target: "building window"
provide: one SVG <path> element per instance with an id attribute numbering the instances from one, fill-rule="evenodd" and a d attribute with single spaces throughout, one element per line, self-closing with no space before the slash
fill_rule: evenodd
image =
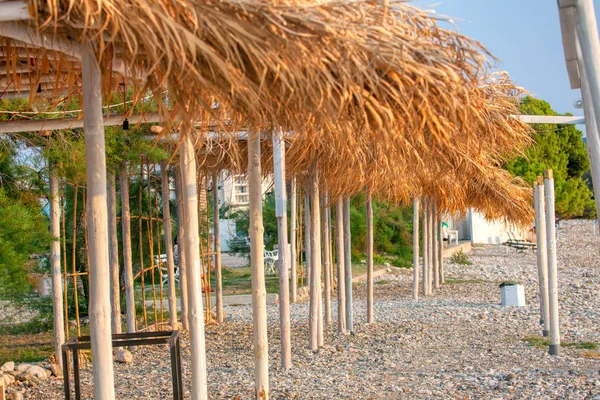
<path id="1" fill-rule="evenodd" d="M 247 185 L 241 185 L 236 188 L 237 192 L 238 193 L 243 194 L 248 193 L 248 189 Z"/>
<path id="2" fill-rule="evenodd" d="M 236 195 L 236 202 L 239 203 L 248 203 L 249 200 L 248 195 Z"/>

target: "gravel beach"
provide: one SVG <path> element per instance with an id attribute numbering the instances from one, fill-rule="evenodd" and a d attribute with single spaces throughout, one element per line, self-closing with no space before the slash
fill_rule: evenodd
<path id="1" fill-rule="evenodd" d="M 446 260 L 447 283 L 431 296 L 415 302 L 410 298 L 412 281 L 410 270 L 394 271 L 378 278 L 375 287 L 375 325 L 366 325 L 366 293 L 364 283 L 355 286 L 355 333 L 339 338 L 336 332 L 337 307 L 333 301 L 334 324 L 326 328 L 324 347 L 316 352 L 308 351 L 308 302 L 291 304 L 293 368 L 285 372 L 279 365 L 278 307 L 268 306 L 271 399 L 482 399 L 600 399 L 600 354 L 594 349 L 579 348 L 576 344 L 586 342 L 600 343 L 600 303 L 598 292 L 600 285 L 600 246 L 591 221 L 562 222 L 558 232 L 560 319 L 563 342 L 573 344 L 558 357 L 548 356 L 546 347 L 530 345 L 531 337 L 541 336 L 535 252 L 520 254 L 501 246 L 476 246 L 468 256 L 473 265 L 455 265 Z M 207 326 L 206 334 L 209 395 L 211 399 L 253 399 L 254 391 L 251 306 L 226 307 L 227 323 Z M 167 347 L 139 347 L 133 351 L 134 363 L 114 365 L 117 399 L 172 399 L 169 352 Z M 498 284 L 505 280 L 517 281 L 525 286 L 527 307 L 501 308 Z M 50 379 L 41 384 L 24 390 L 25 399 L 63 399 L 63 380 Z M 184 335 L 182 357 L 186 398 L 190 398 L 190 353 Z M 92 397 L 91 372 L 87 369 L 82 372 L 84 399 Z"/>

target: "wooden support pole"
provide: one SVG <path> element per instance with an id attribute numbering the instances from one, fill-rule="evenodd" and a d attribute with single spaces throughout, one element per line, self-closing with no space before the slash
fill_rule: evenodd
<path id="1" fill-rule="evenodd" d="M 543 326 L 543 336 L 548 337 L 550 332 L 549 309 L 548 276 L 547 229 L 546 229 L 545 206 L 543 176 L 538 176 L 537 181 L 534 185 L 534 200 L 535 216 L 536 238 L 537 251 L 536 253 L 538 272 L 538 278 L 540 302 L 540 322 Z"/>
<path id="2" fill-rule="evenodd" d="M 437 224 L 438 238 L 438 265 L 439 279 L 440 285 L 445 283 L 444 266 L 443 247 L 444 249 L 443 238 L 442 221 L 440 217 Z"/>
<path id="3" fill-rule="evenodd" d="M 550 355 L 560 355 L 560 341 L 559 318 L 558 288 L 557 265 L 556 231 L 555 228 L 555 198 L 553 172 L 552 170 L 545 170 L 544 175 L 545 200 L 546 204 L 546 227 L 547 235 L 546 239 L 547 243 L 549 305 L 550 334 L 551 342 L 549 349 Z"/>
<path id="4" fill-rule="evenodd" d="M 326 326 L 332 324 L 331 307 L 331 281 L 330 276 L 331 272 L 330 255 L 331 250 L 330 245 L 331 245 L 330 238 L 328 234 L 329 229 L 328 216 L 330 209 L 328 205 L 329 200 L 326 193 L 323 197 L 323 202 L 322 209 L 323 207 L 322 220 L 322 250 L 324 289 L 325 322 Z"/>
<path id="5" fill-rule="evenodd" d="M 353 308 L 352 285 L 352 270 L 351 247 L 350 212 L 350 198 L 345 196 L 343 207 L 344 224 L 343 228 L 344 234 L 344 262 L 345 278 L 346 314 L 346 327 L 347 331 L 353 331 Z"/>
<path id="6" fill-rule="evenodd" d="M 338 334 L 346 334 L 346 308 L 345 310 L 346 302 L 345 293 L 346 289 L 345 282 L 344 242 L 344 218 L 343 214 L 344 202 L 342 198 L 339 198 L 336 202 L 335 240 L 336 244 L 337 268 L 338 290 Z"/>
<path id="7" fill-rule="evenodd" d="M 215 274 L 216 292 L 215 290 L 216 298 L 216 317 L 217 323 L 222 323 L 224 318 L 223 311 L 223 300 L 222 277 L 221 255 L 220 236 L 219 196 L 218 187 L 219 173 L 214 171 L 212 178 L 213 211 L 214 250 Z"/>
<path id="8" fill-rule="evenodd" d="M 107 172 L 107 190 L 109 196 L 107 206 L 108 206 L 109 246 L 110 274 L 112 325 L 112 333 L 121 333 L 121 317 L 120 294 L 119 256 L 118 240 L 117 235 L 117 217 L 116 213 L 117 207 L 116 182 L 115 175 L 111 172 Z"/>
<path id="9" fill-rule="evenodd" d="M 306 286 L 310 289 L 311 269 L 311 238 L 310 234 L 311 230 L 310 205 L 310 201 L 309 190 L 304 190 L 303 201 L 304 199 L 304 228 L 305 262 L 305 266 Z"/>
<path id="10" fill-rule="evenodd" d="M 432 232 L 431 230 L 432 238 L 432 242 L 433 274 L 433 284 L 435 289 L 440 289 L 439 261 L 439 257 L 438 250 L 439 252 L 438 230 L 439 222 L 437 213 L 437 207 L 434 202 L 432 205 Z"/>
<path id="11" fill-rule="evenodd" d="M 374 283 L 373 272 L 374 255 L 373 218 L 372 196 L 369 192 L 367 195 L 366 210 L 367 238 L 367 323 L 372 324 L 374 321 L 373 298 L 373 287 Z"/>
<path id="12" fill-rule="evenodd" d="M 264 271 L 264 241 L 263 236 L 264 232 L 262 212 L 262 181 L 260 135 L 256 134 L 249 135 L 248 141 L 248 165 L 250 226 L 249 230 L 250 240 L 250 252 L 252 271 L 252 296 L 255 376 L 255 398 L 265 400 L 269 398 L 268 339 L 266 304 L 266 295 Z"/>
<path id="13" fill-rule="evenodd" d="M 127 332 L 132 333 L 136 332 L 136 316 L 134 292 L 134 283 L 132 262 L 131 228 L 129 194 L 129 181 L 127 164 L 123 164 L 120 170 L 121 214 L 122 235 L 123 245 L 123 256 L 124 280 L 126 299 L 126 316 Z"/>
<path id="14" fill-rule="evenodd" d="M 188 313 L 189 307 L 188 296 L 187 267 L 185 245 L 184 241 L 185 235 L 185 219 L 183 203 L 184 195 L 180 167 L 175 167 L 175 183 L 177 210 L 177 217 L 178 231 L 177 235 L 178 263 L 180 279 L 180 290 L 181 316 L 183 328 L 185 331 L 189 330 L 189 317 Z"/>
<path id="15" fill-rule="evenodd" d="M 321 250 L 320 231 L 319 180 L 316 160 L 314 160 L 310 168 L 310 180 L 309 184 L 310 202 L 310 222 L 311 226 L 310 233 L 311 257 L 310 284 L 309 324 L 309 350 L 317 350 L 320 344 L 319 337 L 320 302 L 321 292 L 320 286 L 321 278 Z"/>
<path id="16" fill-rule="evenodd" d="M 282 368 L 288 369 L 292 367 L 291 356 L 291 333 L 290 310 L 289 301 L 290 297 L 289 284 L 289 273 L 290 259 L 288 237 L 287 214 L 287 194 L 285 174 L 285 144 L 281 130 L 275 130 L 272 135 L 274 170 L 275 208 L 275 212 L 277 221 L 278 241 L 279 257 L 278 263 L 279 277 L 279 296 L 281 354 Z"/>
<path id="17" fill-rule="evenodd" d="M 422 202 L 423 205 L 422 210 L 422 269 L 422 292 L 423 296 L 429 296 L 428 287 L 428 269 L 429 261 L 427 248 L 428 244 L 428 238 L 429 234 L 428 225 L 428 200 L 424 198 Z"/>
<path id="18" fill-rule="evenodd" d="M 163 209 L 163 216 L 165 236 L 165 249 L 167 257 L 168 291 L 169 311 L 171 329 L 178 329 L 177 303 L 175 277 L 175 267 L 173 249 L 172 230 L 170 210 L 170 185 L 168 171 L 168 164 L 166 160 L 161 163 L 161 182 Z"/>
<path id="19" fill-rule="evenodd" d="M 413 203 L 413 300 L 418 300 L 419 278 L 419 266 L 420 262 L 419 251 L 419 201 L 416 197 Z"/>
<path id="20" fill-rule="evenodd" d="M 434 212 L 433 205 L 433 201 L 430 199 L 428 202 L 427 225 L 428 232 L 427 239 L 428 264 L 427 273 L 427 281 L 428 285 L 427 289 L 430 296 L 433 292 L 433 265 L 434 261 L 433 248 L 434 237 L 433 212 Z"/>
<path id="21" fill-rule="evenodd" d="M 110 288 L 109 289 L 108 230 L 105 143 L 104 128 L 102 118 L 102 93 L 100 68 L 95 52 L 89 43 L 82 47 L 82 74 L 85 146 L 86 150 L 86 175 L 88 195 L 87 218 L 89 226 L 90 294 L 89 314 L 94 390 L 94 398 L 98 400 L 111 400 L 115 398 L 112 354 Z"/>
<path id="22" fill-rule="evenodd" d="M 207 390 L 207 379 L 203 307 L 201 295 L 201 280 L 200 273 L 202 266 L 199 249 L 200 243 L 199 233 L 198 200 L 196 180 L 196 163 L 194 147 L 190 136 L 192 131 L 185 128 L 187 132 L 181 132 L 184 136 L 180 146 L 180 161 L 183 195 L 183 206 L 185 218 L 185 235 L 180 240 L 184 242 L 184 248 L 186 253 L 188 296 L 189 307 L 188 311 L 190 336 L 191 358 L 191 375 L 192 387 L 191 391 L 193 400 L 204 400 L 208 399 Z"/>
<path id="23" fill-rule="evenodd" d="M 54 337 L 55 357 L 56 363 L 62 366 L 61 348 L 65 340 L 64 312 L 63 301 L 63 288 L 61 272 L 60 228 L 60 208 L 59 185 L 58 178 L 52 164 L 49 168 L 50 190 L 50 227 L 53 238 L 50 249 L 51 272 L 52 282 L 53 306 Z"/>
<path id="24" fill-rule="evenodd" d="M 291 301 L 295 303 L 297 300 L 297 269 L 298 261 L 296 241 L 297 239 L 297 214 L 296 177 L 292 177 L 291 182 L 290 209 L 290 252 L 291 274 Z"/>

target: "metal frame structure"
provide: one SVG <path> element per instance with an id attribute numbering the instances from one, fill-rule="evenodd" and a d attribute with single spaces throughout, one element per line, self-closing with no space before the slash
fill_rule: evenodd
<path id="1" fill-rule="evenodd" d="M 131 346 L 138 346 L 168 344 L 170 348 L 173 392 L 173 400 L 183 400 L 183 391 L 181 357 L 180 340 L 179 331 L 169 331 L 143 332 L 115 334 L 112 335 L 112 348 Z M 81 400 L 80 378 L 79 371 L 79 350 L 84 350 L 91 349 L 91 340 L 90 336 L 80 336 L 78 337 L 73 337 L 62 345 L 63 372 L 65 400 L 71 400 L 70 381 L 69 352 L 72 352 L 73 358 L 73 368 L 75 395 L 75 400 Z"/>

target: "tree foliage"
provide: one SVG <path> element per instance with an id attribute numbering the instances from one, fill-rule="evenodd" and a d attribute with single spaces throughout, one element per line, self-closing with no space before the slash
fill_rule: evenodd
<path id="1" fill-rule="evenodd" d="M 522 177 L 527 183 L 532 184 L 547 169 L 552 169 L 554 173 L 556 202 L 556 214 L 562 218 L 570 218 L 586 216 L 591 216 L 595 214 L 595 205 L 593 201 L 593 194 L 582 177 L 585 172 L 589 170 L 589 163 L 586 151 L 585 144 L 582 139 L 582 132 L 576 129 L 574 125 L 542 124 L 533 124 L 535 132 L 533 137 L 536 144 L 527 150 L 524 157 L 518 157 L 506 163 L 505 168 L 515 176 Z M 521 103 L 521 109 L 524 114 L 533 115 L 558 115 L 546 101 L 525 97 Z"/>

